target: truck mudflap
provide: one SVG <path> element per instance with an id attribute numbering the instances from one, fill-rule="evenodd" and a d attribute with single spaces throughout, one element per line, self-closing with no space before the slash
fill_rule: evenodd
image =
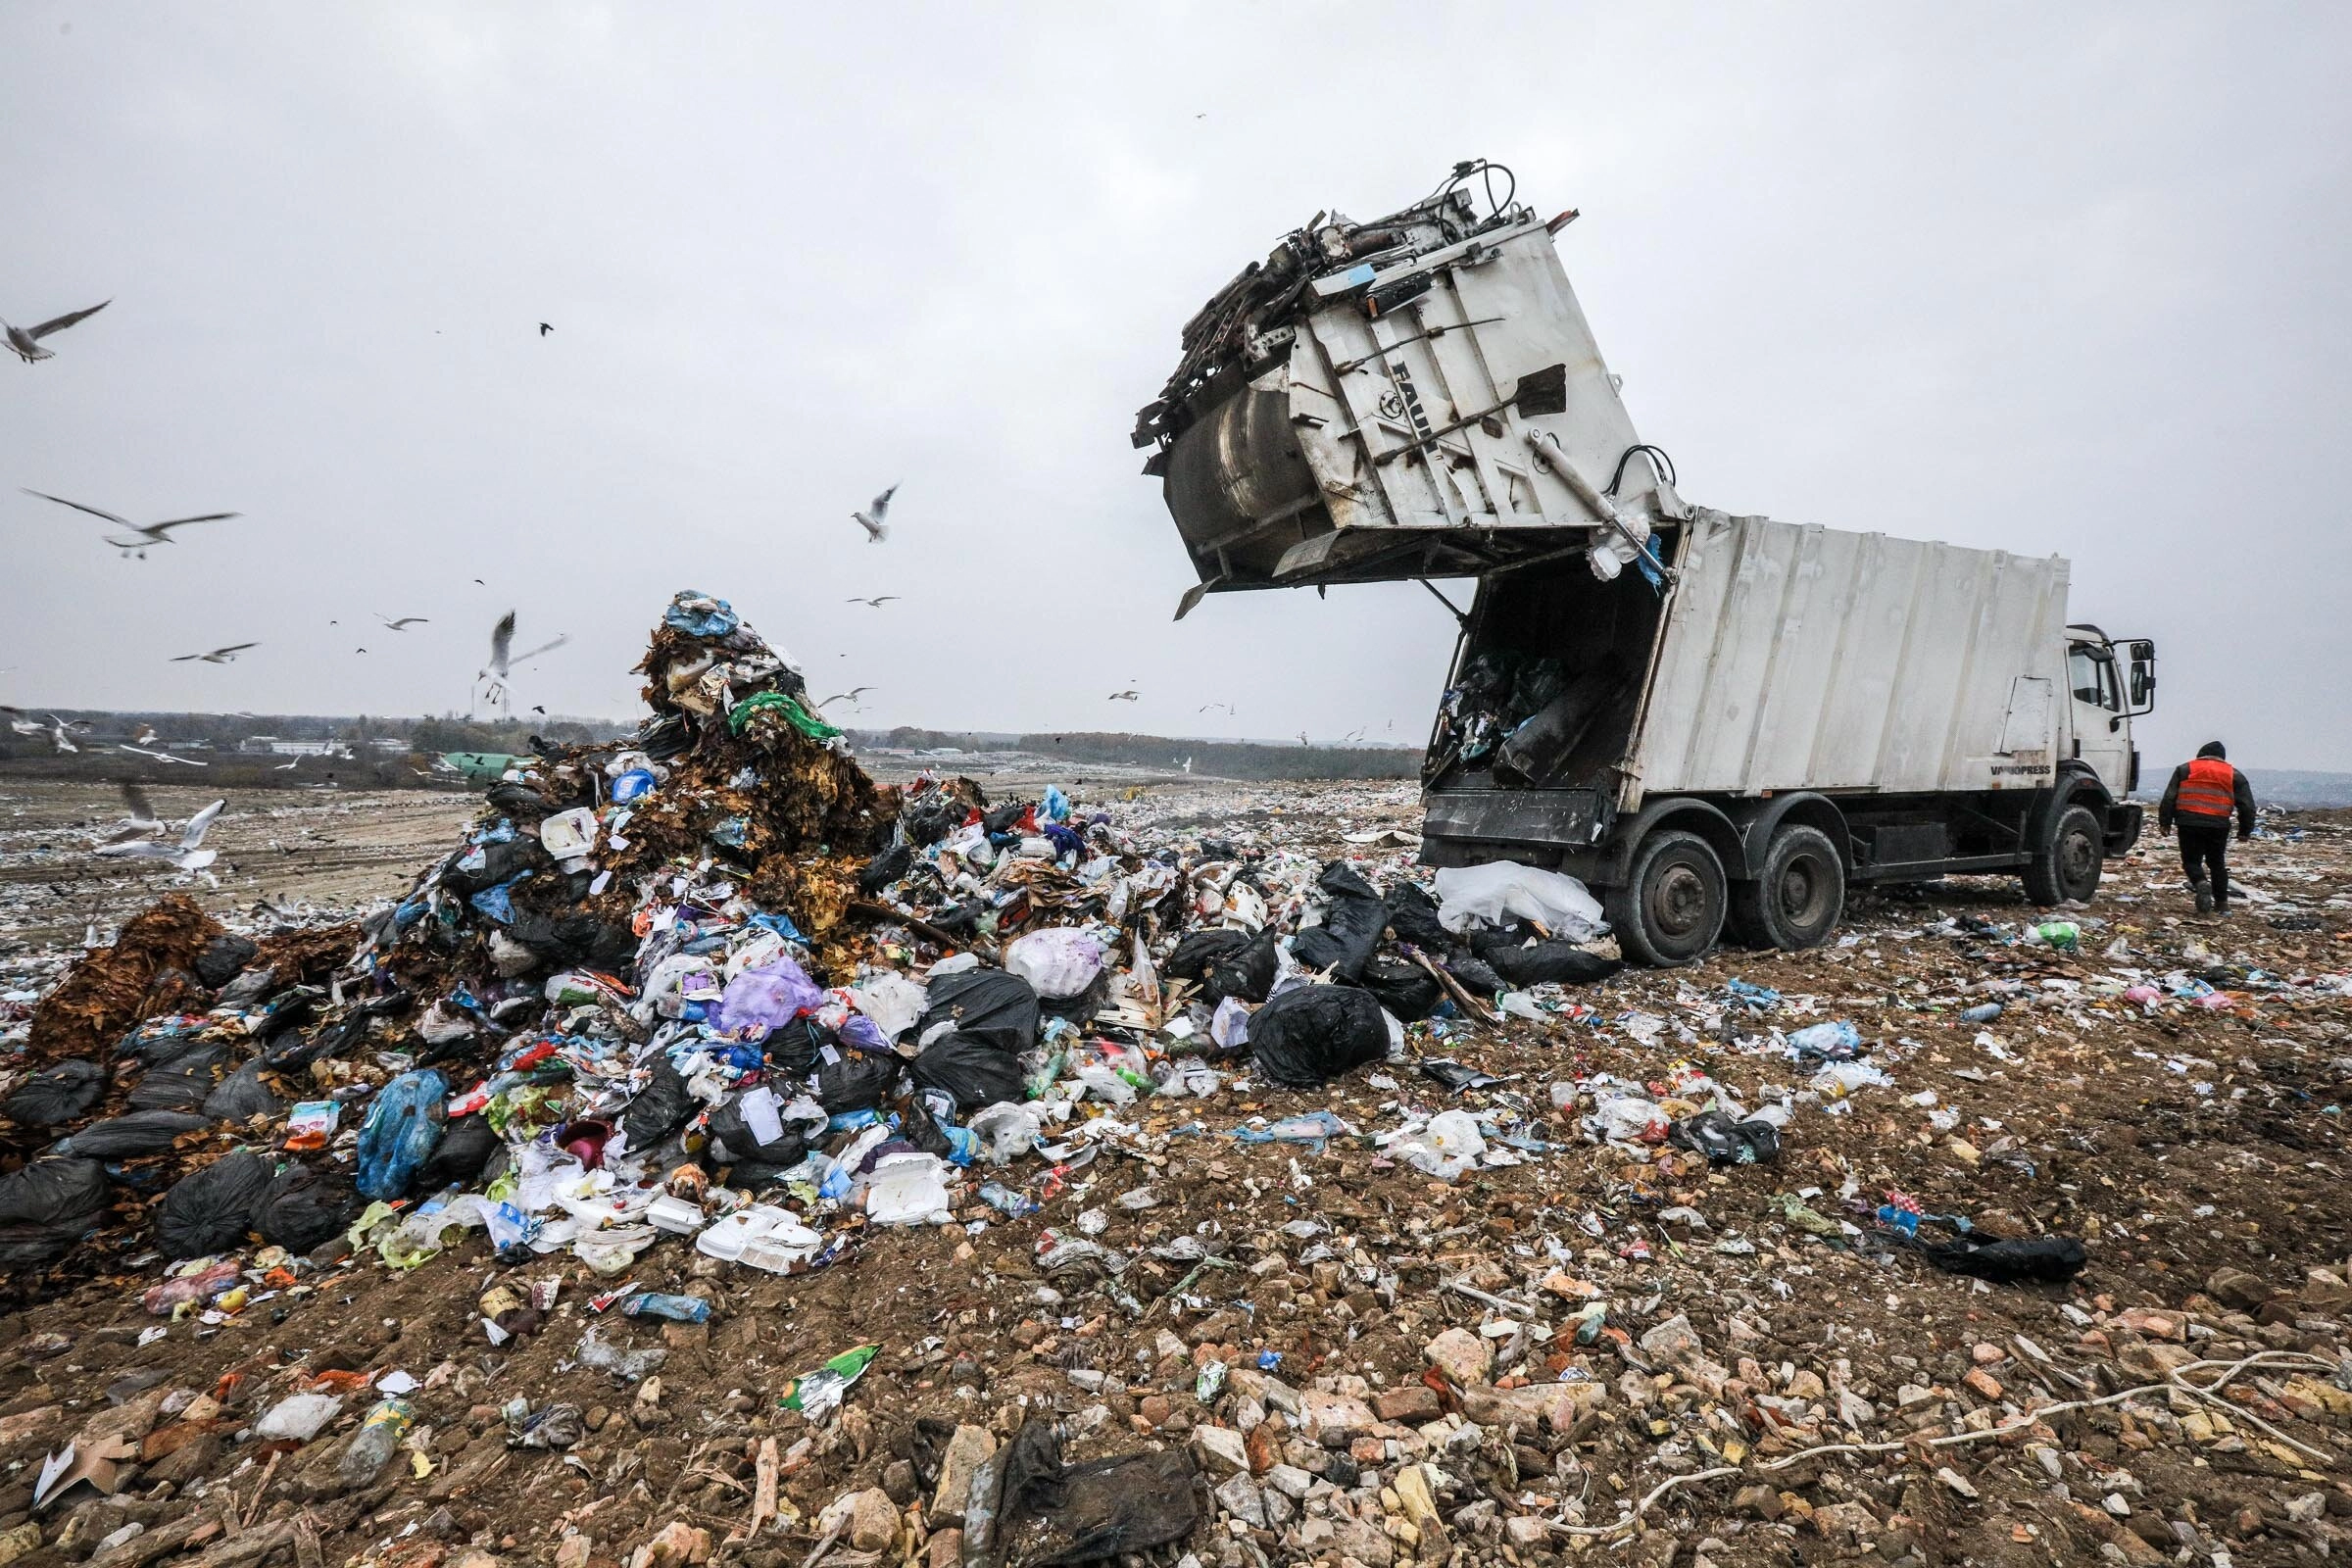
<path id="1" fill-rule="evenodd" d="M 2109 858 L 2118 858 L 2130 852 L 2141 836 L 2144 826 L 2144 808 L 2139 803 L 2128 801 L 2108 808 L 2106 829 L 2102 847 L 2104 855 Z"/>
<path id="2" fill-rule="evenodd" d="M 1496 858 L 1523 858 L 1522 847 L 1541 846 L 1571 852 L 1589 852 L 1606 832 L 1611 811 L 1601 792 L 1590 789 L 1436 791 L 1425 797 L 1422 860 L 1431 865 L 1469 864 Z"/>

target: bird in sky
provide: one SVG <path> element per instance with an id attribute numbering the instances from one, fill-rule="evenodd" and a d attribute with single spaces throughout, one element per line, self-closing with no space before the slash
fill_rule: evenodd
<path id="1" fill-rule="evenodd" d="M 861 598 L 853 596 L 845 602 L 849 603 L 866 605 L 873 608 L 877 608 L 900 597 L 893 595 L 887 595 L 870 598 Z"/>
<path id="2" fill-rule="evenodd" d="M 1358 726 L 1355 730 L 1351 731 L 1344 738 L 1346 742 L 1351 743 L 1360 740 L 1364 734 L 1366 726 Z"/>
<path id="3" fill-rule="evenodd" d="M 274 765 L 271 770 L 287 770 L 295 768 L 302 759 L 298 756 L 284 763 Z"/>
<path id="4" fill-rule="evenodd" d="M 1212 702 L 1200 706 L 1196 711 L 1202 712 L 1221 709 L 1230 715 L 1235 713 L 1234 706 L 1228 703 Z"/>
<path id="5" fill-rule="evenodd" d="M 554 329 L 551 323 L 541 320 L 538 324 L 539 335 L 543 337 L 550 334 Z"/>
<path id="6" fill-rule="evenodd" d="M 135 524 L 117 514 L 87 505 L 27 488 L 24 493 L 97 516 L 130 531 L 132 537 L 124 538 L 107 536 L 106 542 L 118 548 L 124 556 L 144 559 L 147 550 L 155 546 L 174 542 L 169 537 L 170 531 L 178 527 L 217 520 L 224 520 L 241 515 L 235 513 L 202 514 L 144 525 Z"/>
<path id="7" fill-rule="evenodd" d="M 355 650 L 355 653 L 363 655 L 368 652 L 365 647 L 360 647 Z"/>
<path id="8" fill-rule="evenodd" d="M 75 324 L 111 305 L 111 299 L 94 306 L 68 314 L 31 327 L 19 327 L 0 320 L 0 330 L 4 330 L 8 346 L 27 364 L 55 357 L 53 351 L 40 347 L 38 340 Z"/>
<path id="9" fill-rule="evenodd" d="M 544 705 L 534 705 L 530 710 L 543 716 L 547 713 Z"/>
<path id="10" fill-rule="evenodd" d="M 853 517 L 867 532 L 869 544 L 882 542 L 887 536 L 885 519 L 893 495 L 899 486 L 895 483 L 875 497 L 866 510 L 853 513 Z"/>
<path id="11" fill-rule="evenodd" d="M 1140 692 L 1134 689 L 1128 689 L 1109 694 L 1106 700 L 1111 701 L 1135 701 L 1140 699 Z"/>
<path id="12" fill-rule="evenodd" d="M 1308 736 L 1306 732 L 1302 730 L 1297 736 L 1301 747 L 1306 747 L 1310 744 Z"/>
<path id="13" fill-rule="evenodd" d="M 144 789 L 134 781 L 122 780 L 117 783 L 124 803 L 125 814 L 121 820 L 120 830 L 108 842 L 125 841 L 128 837 L 149 835 L 161 830 L 164 824 Z"/>
<path id="14" fill-rule="evenodd" d="M 87 730 L 93 727 L 90 721 L 84 720 L 66 721 L 53 712 L 49 716 L 53 745 L 58 753 L 76 753 L 80 749 L 71 740 L 70 730 Z"/>
<path id="15" fill-rule="evenodd" d="M 224 808 L 225 800 L 217 800 L 188 819 L 176 844 L 144 839 L 102 845 L 93 853 L 102 858 L 166 861 L 184 874 L 203 872 L 218 858 L 218 851 L 202 850 L 201 845 L 211 825 Z"/>
<path id="16" fill-rule="evenodd" d="M 149 724 L 141 722 L 133 736 L 133 744 L 143 746 L 150 744 L 158 739 L 158 732 Z"/>
<path id="17" fill-rule="evenodd" d="M 856 706 L 860 695 L 875 688 L 865 685 L 853 688 L 848 692 L 824 699 L 818 706 L 822 708 L 836 702 L 844 702 Z"/>
<path id="18" fill-rule="evenodd" d="M 405 630 L 409 625 L 428 623 L 430 618 L 419 616 L 405 616 L 395 619 L 384 616 L 381 612 L 377 612 L 377 619 L 388 628 L 397 631 Z"/>
<path id="19" fill-rule="evenodd" d="M 7 714 L 9 726 L 16 734 L 27 736 L 39 734 L 43 728 L 42 723 L 22 710 L 12 706 L 0 705 L 0 714 Z"/>
<path id="20" fill-rule="evenodd" d="M 208 652 L 174 657 L 168 662 L 184 662 L 197 661 L 215 663 L 232 662 L 241 653 L 259 645 L 257 641 L 243 644 L 230 645 Z"/>
<path id="21" fill-rule="evenodd" d="M 210 763 L 204 760 L 183 758 L 159 750 L 144 750 L 131 746 L 119 746 L 119 750 L 130 755 L 161 762 L 205 767 Z"/>

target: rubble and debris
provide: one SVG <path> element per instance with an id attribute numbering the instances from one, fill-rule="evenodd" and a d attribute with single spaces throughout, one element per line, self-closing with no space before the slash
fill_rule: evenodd
<path id="1" fill-rule="evenodd" d="M 320 945 L 187 906 L 63 973 L 72 1011 L 26 996 L 5 1014 L 0 1254 L 13 1299 L 0 1449 L 25 1486 L 0 1535 L 120 1568 L 213 1550 L 203 1520 L 266 1549 L 391 1562 L 396 1541 L 514 1562 L 799 1562 L 837 1526 L 835 1551 L 1018 1563 L 1163 1549 L 1201 1561 L 1543 1561 L 1582 1541 L 1671 1528 L 1721 1565 L 1889 1545 L 1893 1557 L 2141 1554 L 2132 1523 L 2242 1562 L 2338 1541 L 2352 1265 L 2341 1253 L 2341 1098 L 2352 1073 L 2352 841 L 2327 812 L 2256 838 L 2241 868 L 2252 906 L 2319 929 L 2196 919 L 2154 856 L 2114 864 L 2070 952 L 1997 882 L 1858 898 L 1844 944 L 1797 954 L 1725 952 L 1672 973 L 1620 968 L 1605 937 L 1513 923 L 1447 931 L 1429 876 L 1380 831 L 1411 815 L 1404 790 L 1187 785 L 1151 797 L 1067 785 L 1005 800 L 960 778 L 868 781 L 769 648 L 733 619 L 713 635 L 665 623 L 647 662 L 652 716 L 624 742 L 552 750 L 489 788 L 479 819 L 397 900 Z M 132 1106 L 140 1085 L 202 1080 L 195 1110 Z M 565 859 L 549 853 L 542 823 L 582 809 Z M 91 1469 L 33 1509 L 46 1462 Z"/>

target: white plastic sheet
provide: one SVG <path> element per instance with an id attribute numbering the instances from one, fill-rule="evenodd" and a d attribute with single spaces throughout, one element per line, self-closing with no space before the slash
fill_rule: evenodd
<path id="1" fill-rule="evenodd" d="M 1537 921 L 1555 936 L 1582 942 L 1599 933 L 1604 923 L 1601 906 L 1582 882 L 1564 874 L 1506 860 L 1475 866 L 1440 868 L 1435 878 L 1441 922 L 1446 930 L 1459 932 L 1475 925 L 1501 926 L 1517 919 Z"/>

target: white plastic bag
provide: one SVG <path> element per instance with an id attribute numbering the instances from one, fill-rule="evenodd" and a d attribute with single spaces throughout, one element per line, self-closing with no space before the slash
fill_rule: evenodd
<path id="1" fill-rule="evenodd" d="M 1397 1141 L 1389 1151 L 1423 1172 L 1451 1183 L 1476 1165 L 1487 1150 L 1474 1118 L 1465 1111 L 1454 1109 L 1438 1113 L 1421 1129 Z"/>
<path id="2" fill-rule="evenodd" d="M 894 1041 L 918 1021 L 927 1002 L 927 989 L 894 971 L 882 970 L 850 988 L 850 994 L 858 1010 L 874 1023 L 885 1038 Z"/>
<path id="3" fill-rule="evenodd" d="M 255 1436 L 264 1441 L 309 1442 L 343 1410 L 343 1401 L 340 1397 L 317 1394 L 296 1394 L 279 1400 L 256 1423 Z"/>
<path id="4" fill-rule="evenodd" d="M 1500 927 L 1515 918 L 1536 921 L 1556 936 L 1582 942 L 1597 934 L 1604 924 L 1601 906 L 1580 880 L 1563 874 L 1506 860 L 1475 866 L 1440 868 L 1435 880 L 1441 922 L 1446 930 L 1459 932 L 1475 924 Z"/>
<path id="5" fill-rule="evenodd" d="M 999 1102 L 983 1108 L 969 1117 L 965 1125 L 979 1142 L 981 1160 L 988 1165 L 1001 1166 L 1030 1152 L 1041 1132 L 1042 1124 L 1037 1112 L 1026 1106 L 1008 1102 Z"/>
<path id="6" fill-rule="evenodd" d="M 1057 927 L 1028 932 L 1013 941 L 1005 951 L 1004 968 L 1027 981 L 1043 999 L 1057 1000 L 1077 996 L 1090 986 L 1102 969 L 1104 954 L 1102 944 L 1079 928 Z"/>

